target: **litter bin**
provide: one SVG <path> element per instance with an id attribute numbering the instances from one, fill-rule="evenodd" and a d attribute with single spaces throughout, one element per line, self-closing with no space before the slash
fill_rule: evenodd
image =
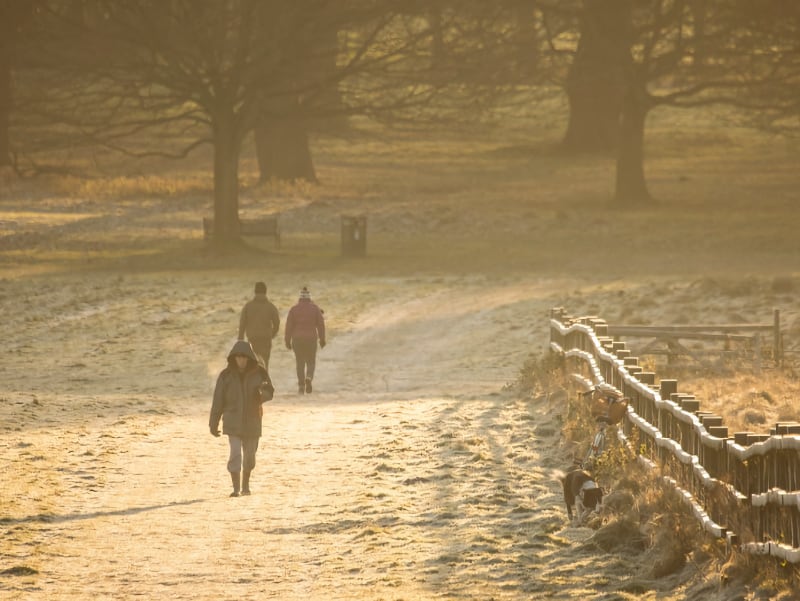
<path id="1" fill-rule="evenodd" d="M 358 216 L 341 216 L 341 234 L 342 256 L 366 256 L 367 217 L 363 215 Z"/>

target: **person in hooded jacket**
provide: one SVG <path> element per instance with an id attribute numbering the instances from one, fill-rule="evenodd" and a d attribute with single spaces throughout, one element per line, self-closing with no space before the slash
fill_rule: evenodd
<path id="1" fill-rule="evenodd" d="M 227 468 L 230 473 L 233 489 L 232 497 L 250 494 L 250 475 L 256 464 L 255 458 L 262 427 L 263 403 L 272 399 L 274 393 L 274 389 L 266 370 L 247 341 L 237 340 L 233 346 L 227 357 L 228 364 L 220 373 L 217 379 L 209 419 L 210 433 L 216 437 L 223 433 L 228 436 L 230 450 Z M 218 429 L 222 419 L 222 432 Z"/>
<path id="2" fill-rule="evenodd" d="M 238 334 L 238 340 L 247 339 L 251 344 L 255 353 L 263 360 L 264 366 L 268 372 L 271 352 L 272 340 L 279 332 L 280 326 L 280 317 L 277 308 L 267 297 L 267 287 L 263 280 L 255 283 L 254 292 L 254 297 L 245 304 L 241 312 Z"/>
<path id="3" fill-rule="evenodd" d="M 300 293 L 298 302 L 290 310 L 287 316 L 285 327 L 285 343 L 287 348 L 294 351 L 296 362 L 296 370 L 299 394 L 311 393 L 315 367 L 317 344 L 323 349 L 326 344 L 325 324 L 322 310 L 313 302 L 307 287 L 303 287 Z"/>

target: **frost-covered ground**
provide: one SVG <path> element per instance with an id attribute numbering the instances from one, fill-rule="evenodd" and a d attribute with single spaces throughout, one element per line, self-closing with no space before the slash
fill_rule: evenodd
<path id="1" fill-rule="evenodd" d="M 251 496 L 231 500 L 225 464 L 227 445 L 207 432 L 207 417 L 214 379 L 235 336 L 239 307 L 251 294 L 246 272 L 136 275 L 83 274 L 6 281 L 2 300 L 4 340 L 0 443 L 4 480 L 0 501 L 0 599 L 354 599 L 682 599 L 686 593 L 637 577 L 636 558 L 604 553 L 585 543 L 593 530 L 568 526 L 554 470 L 564 468 L 570 460 L 559 439 L 564 399 L 522 398 L 510 386 L 529 353 L 546 349 L 548 308 L 576 293 L 575 282 L 474 277 L 319 279 L 307 282 L 329 319 L 329 344 L 320 354 L 314 394 L 296 396 L 291 353 L 276 345 L 270 367 L 279 392 L 267 408 Z M 284 316 L 297 293 L 294 278 L 280 276 L 269 282 L 271 296 Z"/>
<path id="2" fill-rule="evenodd" d="M 679 573 L 652 580 L 639 553 L 605 553 L 590 542 L 594 530 L 568 526 L 555 471 L 569 466 L 572 450 L 560 437 L 566 397 L 528 398 L 511 386 L 529 355 L 547 350 L 549 308 L 561 305 L 574 315 L 597 315 L 617 324 L 770 322 L 775 308 L 781 310 L 788 349 L 800 351 L 797 161 L 772 141 L 754 150 L 750 139 L 696 135 L 691 153 L 671 128 L 648 151 L 648 175 L 660 204 L 629 212 L 608 210 L 606 184 L 614 179 L 605 160 L 579 161 L 531 148 L 528 132 L 481 142 L 407 140 L 398 156 L 397 140 L 338 141 L 319 156 L 321 184 L 291 192 L 251 185 L 241 193 L 243 215 L 280 211 L 284 235 L 281 250 L 222 259 L 207 253 L 200 242 L 200 218 L 209 213 L 210 191 L 174 176 L 128 177 L 93 187 L 81 181 L 15 182 L 0 191 L 0 512 L 0 600 L 107 599 L 453 600 L 560 599 L 695 601 L 767 598 L 769 594 L 729 585 L 692 558 Z M 225 440 L 211 437 L 206 425 L 213 384 L 237 332 L 239 311 L 257 280 L 265 280 L 283 318 L 304 284 L 327 313 L 330 343 L 320 354 L 314 394 L 296 396 L 292 355 L 278 343 L 270 363 L 278 394 L 268 406 L 251 497 L 229 499 Z M 796 419 L 797 380 L 776 382 L 774 370 L 746 380 L 694 380 L 703 408 L 736 418 L 755 431 L 779 419 Z M 346 261 L 338 255 L 340 215 L 369 214 L 368 258 Z M 208 164 L 196 168 L 208 182 Z"/>
<path id="3" fill-rule="evenodd" d="M 398 280 L 337 288 L 333 282 L 311 283 L 328 315 L 331 342 L 320 355 L 315 394 L 300 398 L 294 393 L 291 353 L 276 347 L 271 367 L 279 392 L 268 409 L 251 498 L 229 499 L 225 443 L 208 435 L 206 424 L 211 388 L 235 332 L 239 301 L 248 296 L 224 277 L 156 276 L 53 278 L 17 288 L 3 300 L 6 311 L 24 298 L 13 327 L 8 321 L 2 413 L 3 515 L 3 598 L 230 598 L 485 598 L 490 595 L 512 598 L 543 591 L 546 557 L 587 532 L 561 532 L 565 524 L 551 468 L 557 466 L 558 414 L 502 390 L 515 377 L 529 349 L 541 345 L 547 302 L 543 287 L 437 279 L 424 294 Z M 269 282 L 285 312 L 295 292 L 282 282 Z M 352 310 L 372 294 L 384 300 Z"/>

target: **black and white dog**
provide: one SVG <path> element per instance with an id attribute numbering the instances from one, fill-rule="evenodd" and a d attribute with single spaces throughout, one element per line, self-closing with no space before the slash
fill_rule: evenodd
<path id="1" fill-rule="evenodd" d="M 581 523 L 592 511 L 596 511 L 602 503 L 603 491 L 594 480 L 592 475 L 577 464 L 566 475 L 563 479 L 563 487 L 564 499 L 569 519 L 577 518 L 577 523 Z M 575 511 L 576 516 L 573 516 L 573 507 Z"/>

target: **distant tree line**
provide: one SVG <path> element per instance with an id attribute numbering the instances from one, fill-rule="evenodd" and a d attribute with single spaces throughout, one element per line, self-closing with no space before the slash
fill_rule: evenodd
<path id="1" fill-rule="evenodd" d="M 224 246 L 238 241 L 239 162 L 245 138 L 253 134 L 261 179 L 317 180 L 308 133 L 345 127 L 349 116 L 361 115 L 401 127 L 432 123 L 454 124 L 474 117 L 508 96 L 555 83 L 563 87 L 570 105 L 563 146 L 572 153 L 614 153 L 617 160 L 614 206 L 622 208 L 651 202 L 643 169 L 646 116 L 656 106 L 693 107 L 723 102 L 751 110 L 764 127 L 795 128 L 800 114 L 800 4 L 783 0 L 351 0 L 125 0 L 1 0 L 0 5 L 0 164 L 31 173 L 44 167 L 35 160 L 36 150 L 47 150 L 50 156 L 79 147 L 113 149 L 134 156 L 185 156 L 204 143 L 213 147 L 215 241 Z"/>

